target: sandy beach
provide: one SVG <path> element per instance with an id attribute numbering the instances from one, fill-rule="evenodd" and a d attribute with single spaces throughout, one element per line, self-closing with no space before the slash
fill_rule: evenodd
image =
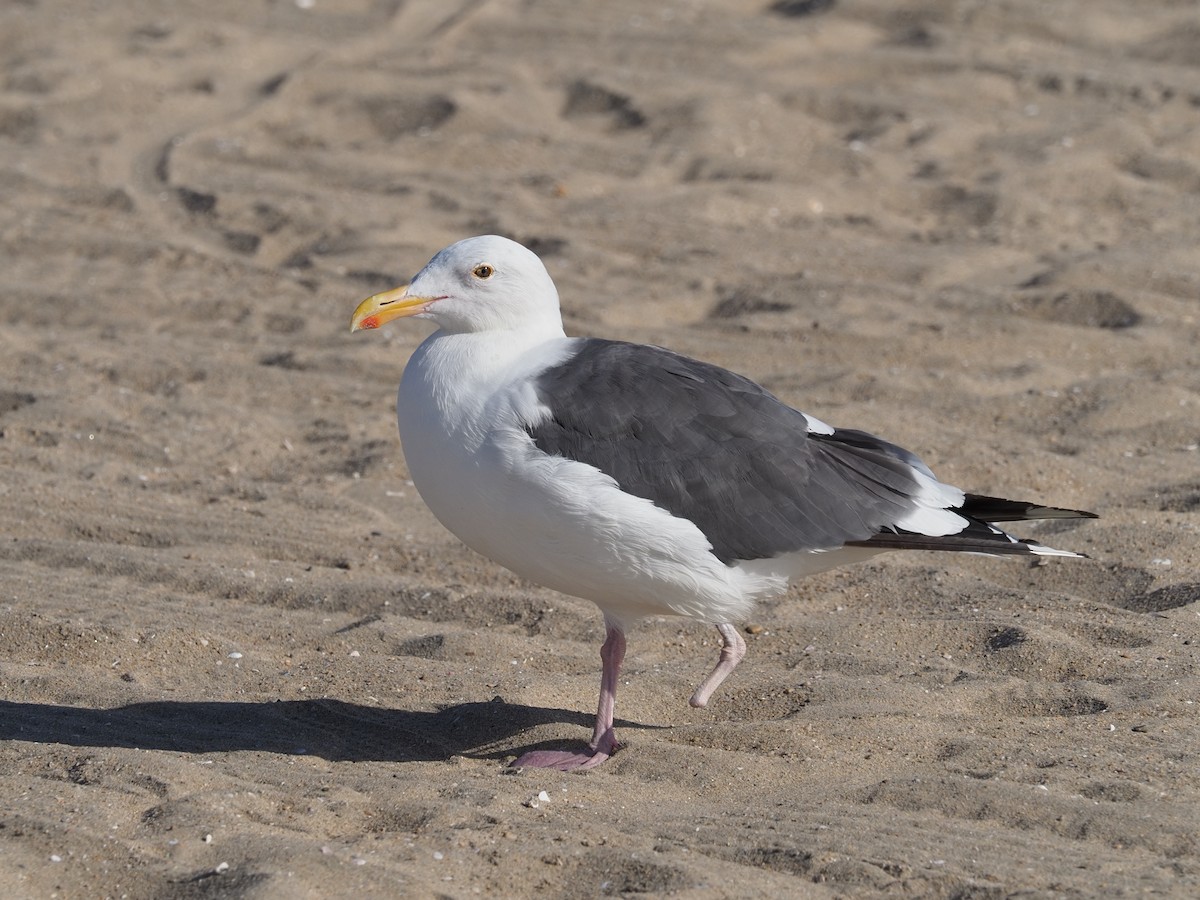
<path id="1" fill-rule="evenodd" d="M 14 0 L 0 7 L 0 891 L 6 898 L 669 897 L 1196 897 L 1200 884 L 1200 24 L 1190 1 L 688 0 L 586 4 L 562 0 L 132 0 L 120 3 Z M 522 751 L 590 736 L 604 627 L 597 608 L 525 582 L 466 548 L 435 521 L 409 481 L 395 426 L 395 391 L 408 356 L 430 330 L 419 322 L 351 336 L 349 314 L 365 295 L 406 282 L 441 246 L 481 232 L 507 234 L 539 252 L 560 289 L 568 332 L 658 344 L 738 371 L 823 421 L 876 433 L 918 452 L 944 480 L 972 491 L 1096 511 L 1101 519 L 1015 526 L 1017 533 L 1091 557 L 1038 564 L 944 554 L 895 554 L 799 582 L 743 625 L 749 656 L 703 711 L 686 703 L 718 652 L 715 630 L 683 619 L 652 619 L 631 632 L 617 713 L 621 752 L 586 775 L 506 768 Z"/>

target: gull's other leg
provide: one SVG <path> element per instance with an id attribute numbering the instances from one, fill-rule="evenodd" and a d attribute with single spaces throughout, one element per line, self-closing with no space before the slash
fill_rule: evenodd
<path id="1" fill-rule="evenodd" d="M 696 690 L 689 701 L 690 705 L 697 708 L 704 707 L 715 690 L 743 659 L 746 652 L 745 642 L 734 626 L 728 623 L 723 623 L 716 626 L 722 638 L 722 646 L 717 664 L 705 680 Z"/>

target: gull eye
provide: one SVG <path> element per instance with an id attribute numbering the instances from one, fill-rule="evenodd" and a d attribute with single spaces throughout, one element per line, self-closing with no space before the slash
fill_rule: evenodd
<path id="1" fill-rule="evenodd" d="M 476 266 L 472 271 L 473 276 L 482 280 L 490 278 L 495 272 L 494 267 L 485 263 Z"/>

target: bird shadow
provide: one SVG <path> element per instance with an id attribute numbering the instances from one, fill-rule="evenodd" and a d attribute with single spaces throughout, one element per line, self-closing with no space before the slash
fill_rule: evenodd
<path id="1" fill-rule="evenodd" d="M 510 738 L 543 724 L 581 725 L 580 744 L 590 736 L 593 718 L 580 712 L 510 704 L 497 697 L 491 701 L 458 704 L 430 712 L 364 706 L 331 699 L 279 700 L 267 702 L 187 701 L 140 702 L 112 708 L 94 708 L 0 701 L 0 739 L 88 747 L 117 747 L 201 754 L 246 751 L 315 756 L 331 761 L 443 761 L 453 756 L 498 759 L 536 749 L 559 748 L 570 742 L 554 741 L 525 746 L 508 746 Z M 622 726 L 646 727 L 623 721 Z"/>

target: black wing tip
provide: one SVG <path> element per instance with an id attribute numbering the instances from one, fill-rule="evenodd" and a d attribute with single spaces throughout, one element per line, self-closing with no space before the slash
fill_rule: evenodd
<path id="1" fill-rule="evenodd" d="M 847 542 L 846 546 L 862 547 L 883 550 L 912 550 L 966 553 L 990 556 L 1013 556 L 1046 558 L 1053 557 L 1072 559 L 1092 559 L 1086 554 L 1075 551 L 1057 549 L 1033 540 L 1016 538 L 1001 532 L 989 536 L 976 535 L 964 537 L 956 535 L 942 536 L 929 536 L 902 531 L 879 533 L 866 540 Z"/>
<path id="2" fill-rule="evenodd" d="M 1100 518 L 1099 514 L 1090 511 L 1040 506 L 1035 506 L 1029 512 L 1028 520 L 1060 519 L 1096 519 Z"/>
<path id="3" fill-rule="evenodd" d="M 977 494 L 968 493 L 959 509 L 964 515 L 987 522 L 1000 522 L 1054 519 L 1099 519 L 1099 515 L 1090 511 L 1048 506 L 1038 503 L 1023 501 L 1017 501 Z"/>

